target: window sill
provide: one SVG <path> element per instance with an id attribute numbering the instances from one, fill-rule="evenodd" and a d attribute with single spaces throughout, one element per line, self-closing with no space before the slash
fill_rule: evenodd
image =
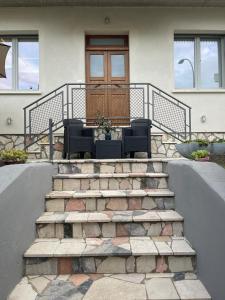
<path id="1" fill-rule="evenodd" d="M 40 95 L 43 93 L 40 91 L 20 91 L 4 90 L 0 90 L 0 95 Z"/>
<path id="2" fill-rule="evenodd" d="M 197 93 L 225 93 L 225 89 L 221 88 L 222 89 L 176 89 L 171 92 L 173 93 L 177 93 L 175 94 L 181 93 L 179 94 L 186 93 L 191 93 L 189 94 L 194 93 L 194 94 Z"/>

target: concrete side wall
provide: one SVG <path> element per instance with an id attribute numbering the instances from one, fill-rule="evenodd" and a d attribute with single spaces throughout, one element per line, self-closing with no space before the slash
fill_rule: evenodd
<path id="1" fill-rule="evenodd" d="M 218 300 L 225 299 L 224 277 L 225 263 L 224 257 L 225 249 L 225 240 L 224 236 L 225 222 L 225 170 L 221 167 L 213 163 L 196 162 L 181 160 L 168 163 L 169 181 L 169 186 L 176 194 L 175 200 L 176 210 L 182 214 L 185 220 L 184 225 L 185 234 L 197 252 L 197 264 L 198 276 L 206 286 L 213 300 Z"/>
<path id="2" fill-rule="evenodd" d="M 35 238 L 35 220 L 44 210 L 44 195 L 51 190 L 52 182 L 52 175 L 56 173 L 55 167 L 47 163 L 38 163 L 34 164 L 29 164 L 0 167 L 0 172 L 0 251 L 1 255 L 0 260 L 0 268 L 1 272 L 0 277 L 0 299 L 5 300 L 9 293 L 19 281 L 23 274 L 23 256 L 24 252 L 29 246 Z"/>
<path id="3" fill-rule="evenodd" d="M 191 33 L 210 33 L 225 34 L 225 8 L 123 8 L 108 8 L 68 7 L 24 8 L 0 8 L 0 33 L 38 33 L 40 41 L 40 91 L 38 95 L 32 92 L 24 94 L 3 94 L 0 90 L 0 134 L 14 134 L 23 133 L 23 107 L 52 90 L 67 82 L 85 82 L 85 34 L 129 34 L 130 49 L 129 53 L 130 65 L 130 82 L 150 82 L 173 94 L 174 90 L 173 53 L 174 32 Z M 224 102 L 225 89 L 220 90 L 181 92 L 173 95 L 193 107 L 192 114 L 193 132 L 224 132 L 224 121 L 225 117 Z M 6 117 L 12 117 L 13 121 L 11 127 L 6 124 Z M 103 24 L 106 16 L 110 17 L 111 24 Z M 204 114 L 208 120 L 202 124 L 200 118 Z"/>

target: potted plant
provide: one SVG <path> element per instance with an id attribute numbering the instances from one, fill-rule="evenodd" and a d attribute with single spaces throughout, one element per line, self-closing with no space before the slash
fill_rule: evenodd
<path id="1" fill-rule="evenodd" d="M 111 120 L 110 120 L 99 114 L 97 114 L 97 118 L 96 123 L 99 129 L 101 129 L 105 135 L 105 140 L 111 140 L 111 134 L 114 129 L 112 126 L 112 124 Z"/>
<path id="2" fill-rule="evenodd" d="M 25 163 L 28 157 L 27 153 L 23 150 L 13 149 L 9 149 L 11 150 L 4 150 L 0 151 L 0 160 L 2 161 L 3 165 L 18 164 Z"/>
<path id="3" fill-rule="evenodd" d="M 210 142 L 206 140 L 202 139 L 198 139 L 194 140 L 188 140 L 183 143 L 177 144 L 176 143 L 176 148 L 179 153 L 184 157 L 189 159 L 193 158 L 191 156 L 192 152 L 199 150 L 206 150 L 210 151 Z"/>
<path id="4" fill-rule="evenodd" d="M 209 155 L 210 155 L 209 151 L 207 150 L 198 150 L 191 153 L 192 160 L 193 159 L 197 161 L 209 161 L 210 157 Z"/>
<path id="5" fill-rule="evenodd" d="M 211 153 L 215 155 L 225 155 L 225 140 L 223 139 L 219 139 L 217 140 L 216 140 L 212 142 L 211 143 Z"/>

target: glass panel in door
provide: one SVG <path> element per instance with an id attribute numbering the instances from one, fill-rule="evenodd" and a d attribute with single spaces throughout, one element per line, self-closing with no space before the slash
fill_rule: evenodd
<path id="1" fill-rule="evenodd" d="M 112 54 L 111 57 L 111 77 L 125 77 L 125 56 L 122 54 Z"/>
<path id="2" fill-rule="evenodd" d="M 104 55 L 102 54 L 91 54 L 90 57 L 90 77 L 104 77 Z"/>

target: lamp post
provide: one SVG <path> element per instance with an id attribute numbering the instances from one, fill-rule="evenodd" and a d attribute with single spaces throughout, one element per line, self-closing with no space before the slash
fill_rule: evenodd
<path id="1" fill-rule="evenodd" d="M 193 65 L 190 59 L 186 58 L 184 58 L 180 60 L 179 59 L 178 64 L 183 64 L 186 60 L 190 65 L 192 70 L 193 80 L 193 86 L 195 89 L 195 74 Z"/>

